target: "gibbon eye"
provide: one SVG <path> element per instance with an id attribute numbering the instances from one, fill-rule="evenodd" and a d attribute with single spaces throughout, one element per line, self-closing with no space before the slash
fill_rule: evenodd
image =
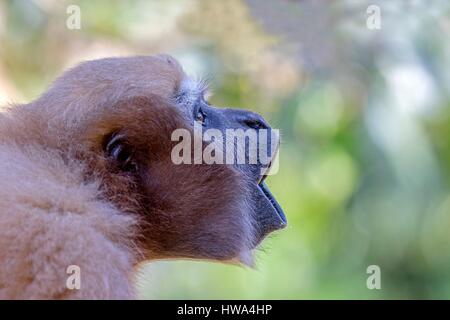
<path id="1" fill-rule="evenodd" d="M 195 121 L 196 121 L 201 124 L 203 125 L 205 123 L 206 117 L 206 116 L 201 107 L 200 107 L 195 115 Z"/>
<path id="2" fill-rule="evenodd" d="M 112 158 L 123 170 L 130 170 L 133 166 L 132 160 L 133 156 L 133 150 L 131 146 L 127 145 L 123 139 L 123 137 L 117 134 L 113 134 L 107 144 L 105 151 L 108 157 Z"/>

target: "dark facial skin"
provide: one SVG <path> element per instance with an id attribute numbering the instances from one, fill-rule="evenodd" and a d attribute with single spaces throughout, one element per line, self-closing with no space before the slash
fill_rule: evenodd
<path id="1" fill-rule="evenodd" d="M 265 236 L 271 232 L 285 227 L 287 222 L 284 213 L 279 205 L 264 183 L 265 176 L 263 173 L 268 164 L 261 163 L 258 152 L 257 164 L 250 164 L 249 157 L 249 145 L 248 140 L 245 140 L 245 149 L 246 153 L 245 160 L 245 164 L 235 164 L 236 168 L 249 178 L 248 186 L 251 191 L 251 205 L 254 209 L 257 223 L 256 233 L 254 241 L 255 245 L 262 241 Z M 277 150 L 272 150 L 273 146 L 270 142 L 273 133 L 271 127 L 263 117 L 256 113 L 241 109 L 219 108 L 211 105 L 201 96 L 192 107 L 192 121 L 198 121 L 202 126 L 204 131 L 211 129 L 217 129 L 221 131 L 224 138 L 227 129 L 255 130 L 257 132 L 264 130 L 268 130 L 267 141 L 263 141 L 267 147 L 266 154 L 271 157 L 275 157 Z M 278 138 L 273 137 L 276 141 L 274 146 L 277 148 L 279 144 Z M 262 141 L 258 141 L 258 147 Z"/>

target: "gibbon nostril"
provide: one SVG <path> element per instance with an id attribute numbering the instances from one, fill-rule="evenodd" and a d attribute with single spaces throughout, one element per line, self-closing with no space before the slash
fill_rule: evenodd
<path id="1" fill-rule="evenodd" d="M 261 115 L 257 114 L 257 113 L 245 110 L 231 109 L 227 109 L 226 111 L 234 121 L 235 123 L 243 126 L 257 130 L 262 129 L 270 129 L 270 126 Z"/>
<path id="2" fill-rule="evenodd" d="M 268 129 L 268 127 L 265 122 L 258 119 L 246 119 L 245 121 L 244 119 L 244 124 L 253 129 Z"/>

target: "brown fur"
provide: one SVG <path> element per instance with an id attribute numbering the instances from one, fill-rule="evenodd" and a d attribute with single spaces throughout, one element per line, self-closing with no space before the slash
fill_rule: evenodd
<path id="1" fill-rule="evenodd" d="M 21 298 L 53 299 L 58 298 L 133 298 L 132 270 L 140 261 L 174 257 L 228 260 L 249 251 L 252 233 L 252 217 L 244 212 L 246 192 L 242 179 L 232 167 L 223 165 L 174 165 L 170 158 L 170 151 L 175 143 L 170 140 L 171 133 L 178 128 L 190 128 L 182 114 L 171 102 L 185 76 L 177 61 L 167 56 L 156 56 L 97 60 L 82 64 L 64 74 L 36 101 L 11 108 L 0 116 L 0 298 L 16 299 Z M 105 142 L 113 133 L 120 133 L 133 149 L 137 170 L 123 173 L 104 153 Z M 81 269 L 81 290 L 66 289 L 66 267 L 77 264 Z"/>

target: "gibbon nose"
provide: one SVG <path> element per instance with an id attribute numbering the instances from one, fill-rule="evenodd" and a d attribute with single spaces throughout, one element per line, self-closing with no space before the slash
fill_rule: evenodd
<path id="1" fill-rule="evenodd" d="M 262 129 L 270 129 L 270 125 L 265 120 L 262 116 L 256 113 L 248 111 L 243 110 L 239 110 L 235 112 L 235 121 L 236 121 L 243 126 L 253 129 L 257 130 Z"/>

